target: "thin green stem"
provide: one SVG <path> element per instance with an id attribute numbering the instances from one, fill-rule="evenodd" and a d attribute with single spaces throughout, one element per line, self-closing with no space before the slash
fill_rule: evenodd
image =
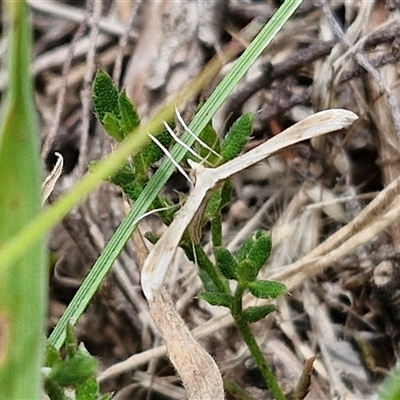
<path id="1" fill-rule="evenodd" d="M 275 376 L 268 364 L 251 330 L 248 322 L 243 319 L 242 312 L 242 300 L 245 289 L 244 285 L 239 283 L 235 291 L 234 299 L 231 310 L 232 316 L 259 369 L 269 389 L 276 400 L 287 400 L 281 389 Z"/>
<path id="2" fill-rule="evenodd" d="M 243 338 L 256 362 L 257 365 L 264 379 L 267 384 L 269 389 L 276 400 L 286 400 L 286 398 L 280 387 L 276 378 L 274 374 L 270 368 L 260 348 L 257 343 L 251 330 L 248 323 L 241 318 L 234 318 L 235 322 L 239 329 Z"/>

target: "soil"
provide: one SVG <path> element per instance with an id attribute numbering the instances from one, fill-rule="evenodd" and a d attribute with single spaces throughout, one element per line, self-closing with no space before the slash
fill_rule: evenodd
<path id="1" fill-rule="evenodd" d="M 234 177 L 234 196 L 224 215 L 224 244 L 235 250 L 249 233 L 261 228 L 272 232 L 273 253 L 264 272 L 267 276 L 284 270 L 348 224 L 400 175 L 399 7 L 397 1 L 366 1 L 304 2 L 242 80 L 213 119 L 214 128 L 223 137 L 237 117 L 248 111 L 256 113 L 253 135 L 246 151 L 314 112 L 331 108 L 346 108 L 359 115 L 359 121 L 347 130 L 310 142 L 301 143 Z M 55 151 L 64 156 L 64 170 L 48 202 L 54 202 L 76 184 L 87 170 L 89 161 L 102 159 L 117 146 L 95 119 L 91 97 L 91 86 L 97 67 L 108 72 L 121 89 L 125 88 L 144 121 L 228 46 L 235 46 L 239 57 L 249 43 L 247 27 L 259 28 L 271 18 L 281 2 L 248 0 L 192 1 L 106 1 L 65 1 L 43 2 L 29 1 L 34 25 L 34 52 L 33 71 L 42 137 L 43 160 L 49 172 L 56 161 Z M 400 233 L 392 206 L 396 203 L 398 188 L 387 209 L 376 209 L 364 225 L 355 227 L 354 235 L 368 226 L 375 230 L 359 246 L 333 258 L 318 274 L 294 276 L 295 282 L 289 294 L 277 300 L 278 312 L 253 325 L 253 330 L 288 398 L 304 398 L 295 389 L 304 369 L 312 374 L 307 399 L 365 399 L 371 397 L 395 364 L 399 348 L 400 296 Z M 134 243 L 131 239 L 76 327 L 78 338 L 100 362 L 99 378 L 103 392 L 114 392 L 114 399 L 186 399 L 186 394 L 162 347 L 162 339 L 151 318 L 140 285 L 140 266 Z M 116 186 L 106 183 L 65 218 L 51 233 L 49 245 L 54 262 L 51 270 L 48 330 L 52 330 L 131 205 Z M 211 327 L 201 341 L 215 359 L 224 378 L 240 385 L 255 399 L 270 399 L 270 394 L 235 327 L 221 323 L 224 309 L 210 306 L 195 297 L 201 289 L 195 266 L 179 255 L 165 284 L 189 328 Z M 188 123 L 196 109 L 232 67 L 234 59 L 222 68 L 211 84 L 179 112 Z M 165 191 L 178 200 L 177 191 L 189 190 L 178 173 L 171 178 Z M 155 216 L 142 221 L 139 229 L 160 234 L 163 228 Z M 390 217 L 393 223 L 380 229 L 375 223 Z M 227 390 L 227 399 L 241 398 Z M 6 81 L 2 75 L 0 85 L 3 90 Z"/>

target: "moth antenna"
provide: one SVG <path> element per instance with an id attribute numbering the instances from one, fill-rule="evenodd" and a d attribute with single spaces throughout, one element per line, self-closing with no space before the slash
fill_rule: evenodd
<path id="1" fill-rule="evenodd" d="M 220 159 L 222 159 L 222 156 L 217 152 L 209 146 L 191 131 L 191 130 L 185 122 L 182 117 L 178 109 L 176 107 L 175 110 L 178 120 L 182 126 L 201 146 L 209 151 Z"/>
<path id="2" fill-rule="evenodd" d="M 181 174 L 187 179 L 191 186 L 193 188 L 194 184 L 190 178 L 189 176 L 178 162 L 176 162 L 166 147 L 155 137 L 152 134 L 148 133 L 149 136 L 153 142 L 157 144 L 164 153 L 171 161 Z"/>

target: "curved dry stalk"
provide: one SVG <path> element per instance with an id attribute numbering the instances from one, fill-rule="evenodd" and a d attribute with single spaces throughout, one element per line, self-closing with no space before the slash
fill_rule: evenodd
<path id="1" fill-rule="evenodd" d="M 197 212 L 205 205 L 209 191 L 220 182 L 293 144 L 350 126 L 358 117 L 352 112 L 345 110 L 326 110 L 313 115 L 301 121 L 254 149 L 219 167 L 212 169 L 204 167 L 196 163 L 192 163 L 195 180 L 195 186 L 185 204 L 167 230 L 152 249 L 143 266 L 141 281 L 143 291 L 149 303 L 151 315 L 162 335 L 167 347 L 170 358 L 181 377 L 188 394 L 190 400 L 207 398 L 220 399 L 224 398 L 222 379 L 217 366 L 212 358 L 197 341 L 185 325 L 175 308 L 169 295 L 162 286 L 168 268 L 173 258 L 183 234 L 196 219 Z"/>

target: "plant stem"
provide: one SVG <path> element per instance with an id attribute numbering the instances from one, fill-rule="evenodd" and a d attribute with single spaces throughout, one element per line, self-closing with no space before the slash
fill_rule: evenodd
<path id="1" fill-rule="evenodd" d="M 269 389 L 276 400 L 287 400 L 281 389 L 275 376 L 268 364 L 250 328 L 249 323 L 244 320 L 242 316 L 242 299 L 245 289 L 239 282 L 234 297 L 235 299 L 231 309 L 231 312 L 236 324 L 258 367 Z"/>

